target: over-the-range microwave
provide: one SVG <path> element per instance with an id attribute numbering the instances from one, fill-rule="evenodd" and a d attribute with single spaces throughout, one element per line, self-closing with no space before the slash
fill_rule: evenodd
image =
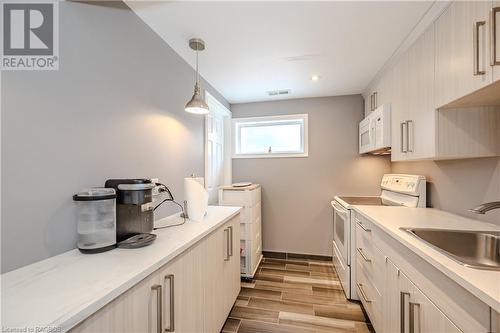
<path id="1" fill-rule="evenodd" d="M 372 112 L 359 123 L 359 153 L 362 154 L 368 153 L 375 154 L 390 154 L 391 148 L 391 119 L 390 104 L 383 104 Z"/>

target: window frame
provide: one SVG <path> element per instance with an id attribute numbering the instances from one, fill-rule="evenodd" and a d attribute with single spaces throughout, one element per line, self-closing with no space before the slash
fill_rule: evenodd
<path id="1" fill-rule="evenodd" d="M 235 118 L 232 119 L 232 159 L 249 158 L 280 158 L 303 157 L 308 157 L 308 114 L 287 114 L 289 115 L 267 116 L 257 117 Z M 251 127 L 249 126 L 240 126 L 241 124 L 268 123 L 268 124 L 262 126 L 273 125 L 273 122 L 278 122 L 284 124 L 288 121 L 292 123 L 297 120 L 302 120 L 301 134 L 302 152 L 287 152 L 279 153 L 281 152 L 261 153 L 238 153 L 238 146 L 241 141 L 240 139 L 241 135 L 240 128 L 245 127 Z"/>

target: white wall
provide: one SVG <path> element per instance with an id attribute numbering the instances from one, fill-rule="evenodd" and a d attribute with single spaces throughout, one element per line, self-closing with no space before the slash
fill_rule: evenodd
<path id="1" fill-rule="evenodd" d="M 309 113 L 309 156 L 305 158 L 279 158 L 233 159 L 233 181 L 250 181 L 262 184 L 263 226 L 263 249 L 269 251 L 324 255 L 331 256 L 332 252 L 331 243 L 333 235 L 333 213 L 330 202 L 336 194 L 369 195 L 376 195 L 380 193 L 379 186 L 382 175 L 390 171 L 390 163 L 387 158 L 360 156 L 358 152 L 358 123 L 363 117 L 363 98 L 359 95 L 333 97 L 297 99 L 269 102 L 233 104 L 231 108 L 234 118 L 243 117 Z"/>
<path id="2" fill-rule="evenodd" d="M 60 5 L 60 69 L 56 71 L 2 72 L 2 157 L 2 243 L 2 273 L 72 249 L 76 247 L 76 226 L 72 196 L 79 189 L 94 186 L 103 186 L 107 178 L 157 177 L 170 187 L 176 199 L 183 201 L 182 179 L 192 173 L 204 175 L 204 117 L 188 114 L 183 109 L 186 102 L 193 94 L 194 70 L 186 63 L 128 8 L 115 8 L 118 2 L 101 5 L 62 1 Z M 211 93 L 227 106 L 227 102 L 212 88 L 208 87 Z M 172 209 L 165 208 L 158 213 L 157 218 L 170 213 Z"/>

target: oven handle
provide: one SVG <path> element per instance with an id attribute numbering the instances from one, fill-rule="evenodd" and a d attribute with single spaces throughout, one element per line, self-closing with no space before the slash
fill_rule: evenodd
<path id="1" fill-rule="evenodd" d="M 333 202 L 331 203 L 333 207 L 339 214 L 346 215 L 347 211 L 345 208 L 344 208 L 339 204 L 335 201 L 331 201 Z"/>

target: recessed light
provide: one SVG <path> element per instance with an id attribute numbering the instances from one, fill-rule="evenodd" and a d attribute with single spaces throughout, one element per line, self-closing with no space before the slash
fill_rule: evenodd
<path id="1" fill-rule="evenodd" d="M 311 81 L 315 82 L 319 80 L 321 77 L 318 75 L 312 75 L 311 77 Z"/>

